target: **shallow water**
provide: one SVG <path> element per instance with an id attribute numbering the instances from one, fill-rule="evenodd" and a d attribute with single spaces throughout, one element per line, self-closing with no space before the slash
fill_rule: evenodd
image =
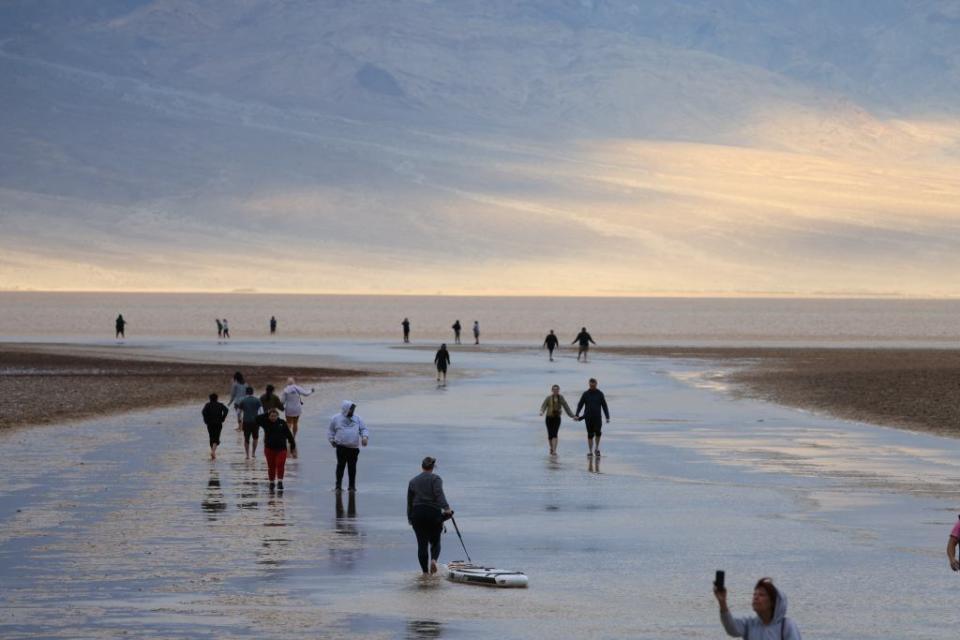
<path id="1" fill-rule="evenodd" d="M 452 323 L 458 318 L 463 326 L 463 342 L 472 342 L 472 321 L 479 320 L 484 342 L 523 342 L 539 346 L 549 329 L 554 329 L 564 345 L 570 344 L 580 327 L 586 325 L 600 345 L 606 344 L 879 345 L 921 345 L 954 347 L 960 339 L 960 300 L 764 299 L 672 298 L 567 298 L 408 296 L 367 296 L 89 293 L 0 292 L 0 336 L 38 339 L 113 338 L 115 316 L 121 312 L 129 323 L 126 335 L 131 342 L 160 337 L 216 338 L 215 318 L 228 318 L 233 340 L 268 339 L 268 320 L 274 314 L 280 324 L 275 340 L 300 339 L 399 340 L 404 316 L 412 322 L 411 336 L 415 342 L 453 341 Z"/>
<path id="2" fill-rule="evenodd" d="M 552 364 L 538 354 L 459 353 L 445 390 L 428 378 L 412 393 L 363 387 L 325 389 L 308 403 L 301 429 L 301 459 L 290 462 L 284 495 L 267 492 L 263 459 L 246 464 L 236 432 L 225 430 L 221 460 L 205 461 L 206 437 L 195 406 L 0 434 L 0 445 L 9 452 L 0 498 L 0 637 L 204 637 L 535 638 L 577 637 L 716 638 L 722 635 L 709 585 L 715 569 L 726 569 L 734 610 L 747 614 L 752 581 L 770 574 L 790 597 L 790 613 L 808 638 L 953 638 L 960 617 L 946 595 L 958 578 L 947 569 L 942 550 L 957 510 L 960 442 L 948 439 L 839 421 L 749 400 L 733 400 L 718 389 L 692 384 L 699 365 L 679 361 L 598 357 L 586 366 L 567 356 Z M 424 454 L 434 455 L 473 560 L 527 571 L 532 585 L 524 591 L 486 589 L 418 578 L 414 538 L 404 519 L 405 486 Z M 580 426 L 564 420 L 559 459 L 549 460 L 538 407 L 550 384 L 556 381 L 573 401 L 590 375 L 598 377 L 613 410 L 598 468 L 587 459 Z M 323 436 L 325 420 L 345 393 L 359 394 L 360 411 L 373 430 L 371 446 L 360 454 L 359 494 L 352 500 L 332 493 L 333 453 Z M 290 350 L 364 362 L 419 360 L 423 352 L 389 349 L 384 343 L 297 343 Z M 444 536 L 442 560 L 464 557 L 453 531 Z M 168 351 L 197 354 L 205 346 L 169 341 Z M 270 346 L 231 345 L 224 348 L 254 356 Z"/>

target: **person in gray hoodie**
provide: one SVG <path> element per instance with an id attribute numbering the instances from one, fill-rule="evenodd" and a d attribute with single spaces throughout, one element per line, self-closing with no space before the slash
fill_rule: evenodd
<path id="1" fill-rule="evenodd" d="M 356 403 L 345 399 L 342 404 L 340 413 L 332 416 L 328 429 L 328 442 L 336 449 L 337 461 L 335 491 L 342 491 L 342 481 L 345 468 L 348 472 L 348 491 L 356 491 L 356 466 L 361 446 L 366 447 L 368 443 L 369 431 L 361 418 L 355 414 Z"/>
<path id="2" fill-rule="evenodd" d="M 801 640 L 801 634 L 796 624 L 787 615 L 787 596 L 777 589 L 770 578 L 761 578 L 755 585 L 752 601 L 752 608 L 757 615 L 748 617 L 734 617 L 728 609 L 726 599 L 727 594 L 726 589 L 713 588 L 719 605 L 721 623 L 729 636 L 743 638 L 750 640 Z"/>

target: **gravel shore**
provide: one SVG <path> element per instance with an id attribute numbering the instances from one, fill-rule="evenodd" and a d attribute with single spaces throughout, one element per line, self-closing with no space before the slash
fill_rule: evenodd
<path id="1" fill-rule="evenodd" d="M 336 379 L 369 375 L 364 371 L 296 366 L 236 365 L 163 360 L 132 357 L 108 357 L 92 349 L 87 353 L 75 347 L 60 349 L 51 346 L 1 345 L 0 350 L 0 396 L 5 399 L 0 405 L 0 428 L 59 422 L 127 411 L 196 402 L 200 405 L 210 393 L 218 393 L 225 404 L 229 398 L 230 381 L 234 371 L 240 370 L 259 396 L 266 384 L 274 384 L 279 392 L 288 376 L 295 376 L 300 383 L 313 384 Z"/>
<path id="2" fill-rule="evenodd" d="M 837 417 L 888 426 L 927 431 L 955 437 L 960 436 L 960 349 L 760 348 L 665 348 L 623 348 L 603 349 L 607 353 L 638 356 L 704 359 L 730 365 L 731 369 L 724 376 L 724 381 L 731 383 L 736 392 L 790 406 L 826 413 Z"/>

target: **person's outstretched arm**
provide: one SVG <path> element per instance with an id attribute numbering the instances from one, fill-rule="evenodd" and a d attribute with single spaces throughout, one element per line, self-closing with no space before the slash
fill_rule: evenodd
<path id="1" fill-rule="evenodd" d="M 358 430 L 361 440 L 362 446 L 367 446 L 369 435 L 369 431 L 365 424 L 363 420 L 357 416 L 355 416 L 358 422 L 359 427 Z"/>
<path id="2" fill-rule="evenodd" d="M 609 422 L 610 418 L 610 415 L 609 411 L 608 406 L 605 399 L 605 395 L 601 394 L 601 406 L 607 421 Z"/>
<path id="3" fill-rule="evenodd" d="M 588 333 L 587 337 L 590 343 L 594 344 L 595 345 L 596 343 Z"/>
<path id="4" fill-rule="evenodd" d="M 569 417 L 574 418 L 576 417 L 572 412 L 570 408 L 565 399 L 562 395 L 561 398 L 561 405 Z"/>
<path id="5" fill-rule="evenodd" d="M 584 408 L 586 400 L 586 392 L 584 392 L 581 397 L 577 406 L 576 413 L 576 417 L 579 417 L 583 408 Z"/>
<path id="6" fill-rule="evenodd" d="M 336 446 L 335 441 L 336 427 L 336 423 L 337 419 L 335 416 L 330 422 L 328 426 L 327 434 L 327 438 L 331 446 Z"/>
<path id="7" fill-rule="evenodd" d="M 442 479 L 438 476 L 434 476 L 433 488 L 434 492 L 434 499 L 437 504 L 441 506 L 442 510 L 446 511 L 450 509 L 449 505 L 445 497 L 442 484 Z"/>
<path id="8" fill-rule="evenodd" d="M 727 634 L 732 637 L 743 637 L 746 627 L 746 618 L 735 618 L 728 609 L 726 598 L 727 594 L 726 590 L 721 590 L 714 587 L 714 594 L 718 602 L 721 622 Z"/>

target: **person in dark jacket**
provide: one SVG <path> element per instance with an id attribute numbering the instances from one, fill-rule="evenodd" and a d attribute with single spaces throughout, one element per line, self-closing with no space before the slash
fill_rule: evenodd
<path id="1" fill-rule="evenodd" d="M 461 344 L 461 332 L 462 326 L 458 318 L 451 328 L 453 329 L 454 333 L 455 340 L 455 344 Z"/>
<path id="2" fill-rule="evenodd" d="M 436 353 L 434 361 L 437 371 L 437 382 L 440 383 L 442 374 L 444 387 L 446 383 L 447 368 L 451 361 L 450 356 L 445 343 L 444 342 Z"/>
<path id="3" fill-rule="evenodd" d="M 410 322 L 408 318 L 404 318 L 402 322 L 403 336 L 403 343 L 410 343 Z"/>
<path id="4" fill-rule="evenodd" d="M 588 441 L 588 456 L 600 456 L 599 445 L 602 433 L 603 417 L 608 424 L 610 420 L 609 410 L 603 392 L 597 388 L 598 381 L 592 377 L 589 381 L 589 388 L 583 393 L 577 406 L 575 419 L 585 421 Z M 597 444 L 594 446 L 594 439 Z"/>
<path id="5" fill-rule="evenodd" d="M 229 414 L 229 409 L 223 404 L 218 401 L 218 396 L 215 392 L 209 395 L 209 402 L 205 404 L 202 410 L 202 416 L 208 431 L 210 447 L 210 454 L 211 460 L 216 459 L 216 450 L 220 443 L 220 436 L 224 422 Z"/>
<path id="6" fill-rule="evenodd" d="M 267 463 L 270 490 L 274 488 L 274 480 L 278 481 L 276 486 L 281 492 L 284 488 L 283 483 L 285 462 L 288 454 L 287 443 L 290 445 L 289 452 L 293 458 L 297 458 L 296 442 L 293 434 L 285 421 L 279 418 L 279 412 L 275 409 L 271 409 L 267 414 L 259 416 L 258 422 L 264 433 L 264 453 Z"/>
<path id="7" fill-rule="evenodd" d="M 125 338 L 125 326 L 128 322 L 123 318 L 122 314 L 119 314 L 115 321 L 116 337 L 117 339 L 121 338 Z"/>
<path id="8" fill-rule="evenodd" d="M 587 332 L 586 327 L 582 327 L 581 330 L 571 344 L 579 344 L 577 360 L 580 361 L 582 355 L 583 359 L 583 362 L 587 362 L 587 355 L 589 350 L 589 346 L 591 343 L 596 344 L 589 333 Z"/>
<path id="9" fill-rule="evenodd" d="M 277 326 L 277 320 L 275 316 L 271 316 L 269 323 L 270 334 L 272 335 L 276 334 Z"/>
<path id="10" fill-rule="evenodd" d="M 437 574 L 437 563 L 441 548 L 440 540 L 444 521 L 452 516 L 454 512 L 450 508 L 444 494 L 442 480 L 439 476 L 433 473 L 436 462 L 435 458 L 428 456 L 423 459 L 421 467 L 422 472 L 409 481 L 407 496 L 407 518 L 416 535 L 418 546 L 418 558 L 423 575 Z"/>
<path id="11" fill-rule="evenodd" d="M 549 359 L 551 362 L 554 361 L 553 356 L 554 349 L 558 349 L 559 345 L 559 339 L 555 334 L 554 330 L 550 330 L 544 341 L 543 346 L 547 348 L 549 353 Z"/>
<path id="12" fill-rule="evenodd" d="M 272 408 L 282 412 L 284 408 L 284 404 L 280 397 L 275 394 L 275 386 L 267 384 L 265 388 L 265 393 L 259 397 L 262 407 L 263 412 L 266 413 Z"/>

